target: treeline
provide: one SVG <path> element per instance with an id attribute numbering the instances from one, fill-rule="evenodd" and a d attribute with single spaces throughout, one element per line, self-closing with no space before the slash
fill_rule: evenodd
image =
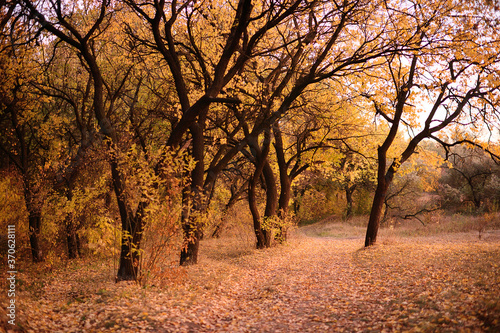
<path id="1" fill-rule="evenodd" d="M 397 175 L 408 177 L 404 170 L 425 139 L 434 140 L 457 166 L 464 155 L 454 148 L 462 144 L 486 150 L 493 162 L 498 162 L 498 147 L 484 139 L 487 131 L 498 138 L 499 39 L 497 6 L 493 2 L 387 1 L 308 1 L 300 0 L 270 1 L 109 1 L 2 1 L 1 6 L 0 74 L 1 169 L 6 178 L 2 185 L 12 194 L 4 204 L 12 219 L 17 216 L 15 202 L 24 201 L 31 254 L 35 262 L 45 260 L 39 233 L 50 220 L 64 236 L 70 259 L 80 255 L 82 229 L 98 233 L 112 232 L 113 221 L 120 221 L 118 281 L 138 279 L 141 257 L 156 260 L 161 254 L 155 246 L 144 253 L 144 233 L 150 230 L 162 245 L 182 233 L 179 264 L 186 265 L 197 263 L 200 239 L 207 236 L 207 227 L 215 210 L 222 217 L 238 202 L 245 199 L 252 217 L 257 249 L 285 241 L 288 227 L 293 224 L 303 197 L 319 178 L 343 191 L 346 199 L 345 217 L 353 215 L 354 195 L 363 192 L 372 200 L 365 245 L 375 244 L 380 222 L 394 204 Z M 474 205 L 479 207 L 486 201 L 479 196 L 475 179 L 490 179 L 494 187 L 498 171 L 471 177 L 466 171 L 461 174 L 471 187 Z M 211 233 L 217 237 L 224 224 L 212 223 Z M 465 188 L 448 182 L 448 192 Z"/>

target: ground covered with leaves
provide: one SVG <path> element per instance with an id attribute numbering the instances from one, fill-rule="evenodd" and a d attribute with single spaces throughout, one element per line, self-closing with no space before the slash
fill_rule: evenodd
<path id="1" fill-rule="evenodd" d="M 141 286 L 131 283 L 113 283 L 113 266 L 107 261 L 78 260 L 31 281 L 28 272 L 21 273 L 18 318 L 28 332 L 100 332 L 104 331 L 137 332 L 383 332 L 399 331 L 424 332 L 465 332 L 500 331 L 500 238 L 498 232 L 487 233 L 480 239 L 473 233 L 419 237 L 381 238 L 378 245 L 364 250 L 362 238 L 309 237 L 299 232 L 288 245 L 259 251 L 232 243 L 227 239 L 203 241 L 199 265 L 185 268 L 170 268 L 163 280 L 151 285 Z"/>

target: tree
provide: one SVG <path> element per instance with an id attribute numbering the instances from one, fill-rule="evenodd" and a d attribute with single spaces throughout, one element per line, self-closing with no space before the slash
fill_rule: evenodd
<path id="1" fill-rule="evenodd" d="M 414 155 L 408 162 L 401 166 L 387 192 L 384 204 L 385 208 L 383 216 L 383 221 L 387 221 L 390 217 L 406 220 L 411 219 L 417 219 L 424 225 L 424 221 L 420 218 L 422 214 L 431 213 L 442 208 L 436 198 L 435 193 L 439 186 L 439 178 L 441 174 L 441 169 L 444 160 L 436 151 L 435 143 L 426 141 L 421 144 L 418 151 L 418 155 Z"/>
<path id="2" fill-rule="evenodd" d="M 241 102 L 233 96 L 219 97 L 225 87 L 239 75 L 254 52 L 258 53 L 261 42 L 268 32 L 290 19 L 293 14 L 311 6 L 295 0 L 289 4 L 266 4 L 260 8 L 254 7 L 250 0 L 241 0 L 233 7 L 215 3 L 209 6 L 192 4 L 188 2 L 181 4 L 172 1 L 170 8 L 165 1 L 157 1 L 150 3 L 127 1 L 130 7 L 149 24 L 154 44 L 149 43 L 136 34 L 132 33 L 137 39 L 152 47 L 160 53 L 169 67 L 174 83 L 182 116 L 173 126 L 167 141 L 168 146 L 176 148 L 180 147 L 185 134 L 189 133 L 191 141 L 190 155 L 197 164 L 191 173 L 191 184 L 184 191 L 184 205 L 183 222 L 185 245 L 180 257 L 181 265 L 196 264 L 201 233 L 200 226 L 196 218 L 207 209 L 207 203 L 204 199 L 214 186 L 217 176 L 232 158 L 242 149 L 243 145 L 222 154 L 216 154 L 217 159 L 211 162 L 205 179 L 205 162 L 204 157 L 205 147 L 204 136 L 209 108 L 216 103 L 236 104 Z M 205 34 L 211 34 L 213 39 L 210 44 L 216 48 L 206 48 Z M 277 49 L 284 47 L 278 44 Z M 229 22 L 226 17 L 232 17 Z M 264 53 L 270 52 L 264 48 Z M 213 22 L 220 22 L 219 26 Z"/>
<path id="3" fill-rule="evenodd" d="M 339 149 L 342 156 L 339 161 L 338 165 L 335 169 L 333 177 L 345 193 L 346 201 L 345 219 L 348 219 L 353 216 L 354 196 L 355 191 L 361 188 L 365 188 L 369 189 L 373 187 L 374 179 L 374 174 L 373 161 L 370 156 L 365 156 L 363 151 L 355 147 L 343 140 L 346 143 L 341 143 Z M 364 144 L 365 148 L 370 146 L 367 141 L 373 139 L 373 135 L 367 135 L 366 139 L 362 137 L 357 139 Z"/>
<path id="4" fill-rule="evenodd" d="M 34 93 L 32 82 L 40 69 L 32 59 L 35 55 L 28 45 L 33 41 L 35 33 L 28 21 L 19 15 L 19 9 L 16 2 L 2 3 L 0 10 L 0 67 L 2 71 L 0 82 L 0 120 L 1 124 L 0 149 L 4 162 L 13 165 L 19 173 L 22 179 L 24 199 L 28 214 L 29 236 L 32 258 L 34 262 L 41 262 L 44 258 L 40 241 L 41 213 L 45 197 L 45 188 L 44 184 L 47 180 L 43 166 L 47 158 L 46 150 L 48 143 L 40 130 L 44 122 L 50 123 L 43 113 L 41 102 Z"/>
<path id="5" fill-rule="evenodd" d="M 41 58 L 37 60 L 42 71 L 36 82 L 33 82 L 34 92 L 42 98 L 50 97 L 43 105 L 47 112 L 54 121 L 54 130 L 48 138 L 51 143 L 51 155 L 54 156 L 46 166 L 48 177 L 51 181 L 48 185 L 48 191 L 55 191 L 69 203 L 74 202 L 74 192 L 79 190 L 78 179 L 82 168 L 96 157 L 92 152 L 95 145 L 99 145 L 97 133 L 95 131 L 92 110 L 91 92 L 92 80 L 90 75 L 82 68 L 80 60 L 69 47 L 58 46 L 57 40 L 39 45 Z M 79 256 L 81 251 L 78 231 L 82 226 L 75 211 L 69 211 L 63 218 L 67 241 L 68 257 L 73 259 Z M 76 206 L 72 205 L 72 210 L 76 210 Z"/>
<path id="6" fill-rule="evenodd" d="M 377 186 L 368 225 L 365 242 L 365 247 L 375 244 L 387 190 L 400 166 L 413 155 L 421 141 L 427 138 L 434 139 L 448 145 L 436 136 L 438 132 L 453 124 L 473 124 L 483 119 L 487 121 L 495 112 L 498 101 L 498 88 L 500 83 L 497 68 L 499 59 L 497 35 L 485 25 L 481 15 L 468 19 L 459 29 L 454 18 L 458 17 L 463 18 L 462 8 L 432 7 L 432 16 L 427 16 L 427 12 L 421 12 L 420 4 L 412 4 L 411 8 L 417 21 L 413 23 L 415 28 L 413 34 L 420 49 L 410 54 L 403 54 L 387 57 L 386 64 L 386 80 L 379 83 L 386 91 L 390 86 L 390 93 L 384 102 L 373 98 L 368 94 L 378 115 L 387 122 L 389 127 L 387 136 L 378 150 Z M 399 127 L 404 125 L 416 132 L 402 152 L 398 152 L 392 163 L 387 167 L 388 153 L 399 131 Z M 417 96 L 425 100 L 421 107 L 427 111 L 422 115 L 424 122 L 419 129 L 414 117 L 414 104 L 418 101 Z M 476 23 L 485 29 L 471 29 Z M 376 96 L 385 96 L 378 92 Z"/>
<path id="7" fill-rule="evenodd" d="M 382 32 L 367 31 L 365 27 L 373 20 L 378 21 L 379 17 L 374 14 L 376 4 L 360 2 L 345 2 L 341 4 L 317 3 L 312 10 L 305 12 L 303 16 L 287 23 L 286 33 L 280 33 L 279 38 L 284 39 L 283 48 L 274 47 L 274 54 L 260 53 L 252 63 L 253 67 L 242 73 L 243 81 L 253 87 L 258 87 L 257 92 L 238 86 L 232 89 L 243 94 L 251 103 L 242 99 L 244 105 L 252 105 L 256 107 L 244 110 L 238 119 L 248 118 L 244 127 L 249 128 L 243 139 L 239 140 L 221 161 L 232 156 L 250 142 L 257 140 L 260 134 L 272 127 L 292 109 L 301 104 L 297 99 L 316 83 L 330 79 L 337 79 L 343 76 L 349 76 L 345 83 L 355 78 L 357 71 L 362 71 L 365 66 L 373 66 L 369 61 L 407 48 L 412 49 L 411 40 L 396 34 L 387 39 L 381 38 Z M 356 47 L 352 49 L 343 48 L 343 43 L 353 38 L 357 40 Z M 208 169 L 209 174 L 214 169 Z"/>
<path id="8" fill-rule="evenodd" d="M 29 14 L 39 25 L 41 31 L 45 31 L 65 44 L 71 47 L 81 60 L 82 64 L 91 78 L 92 108 L 100 133 L 107 145 L 113 187 L 117 201 L 122 227 L 122 239 L 119 269 L 117 275 L 117 280 L 133 280 L 137 278 L 138 272 L 139 251 L 146 208 L 149 200 L 138 200 L 134 207 L 134 201 L 129 196 L 127 190 L 127 177 L 120 166 L 120 150 L 117 126 L 113 121 L 112 117 L 118 108 L 115 103 L 120 95 L 130 72 L 130 66 L 118 67 L 117 71 L 125 70 L 114 75 L 106 76 L 103 67 L 107 59 L 101 56 L 99 52 L 105 49 L 97 47 L 105 44 L 100 44 L 100 39 L 105 32 L 109 32 L 114 16 L 114 5 L 109 1 L 102 1 L 96 6 L 91 2 L 83 2 L 76 6 L 71 6 L 65 1 L 54 1 L 42 9 L 43 2 L 26 1 L 21 2 Z M 118 84 L 111 84 L 113 79 L 118 79 Z"/>

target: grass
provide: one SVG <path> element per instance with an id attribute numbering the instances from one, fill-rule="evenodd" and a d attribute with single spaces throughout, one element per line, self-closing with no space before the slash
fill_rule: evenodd
<path id="1" fill-rule="evenodd" d="M 424 217 L 423 222 L 415 219 L 410 220 L 392 219 L 382 224 L 379 233 L 379 238 L 390 237 L 415 237 L 430 236 L 459 233 L 467 233 L 476 234 L 478 238 L 489 237 L 496 232 L 493 230 L 500 230 L 500 213 L 481 216 L 474 216 L 458 214 L 450 215 L 434 214 L 430 214 Z M 368 216 L 357 216 L 345 221 L 337 217 L 333 216 L 316 223 L 305 226 L 299 229 L 307 235 L 314 237 L 349 238 L 361 238 L 365 236 L 368 220 Z"/>

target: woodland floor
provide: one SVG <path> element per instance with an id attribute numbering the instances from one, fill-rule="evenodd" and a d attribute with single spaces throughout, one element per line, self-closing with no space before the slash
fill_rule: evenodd
<path id="1" fill-rule="evenodd" d="M 132 283 L 113 283 L 113 266 L 107 261 L 78 260 L 31 281 L 26 272 L 19 276 L 21 292 L 17 299 L 19 320 L 28 331 L 39 332 L 244 332 L 422 332 L 500 332 L 500 231 L 485 232 L 480 240 L 476 232 L 420 237 L 396 237 L 382 234 L 378 245 L 363 250 L 363 239 L 359 237 L 311 237 L 307 227 L 298 231 L 288 245 L 260 251 L 236 245 L 228 239 L 203 241 L 199 266 L 173 269 L 160 286 L 142 287 Z"/>

